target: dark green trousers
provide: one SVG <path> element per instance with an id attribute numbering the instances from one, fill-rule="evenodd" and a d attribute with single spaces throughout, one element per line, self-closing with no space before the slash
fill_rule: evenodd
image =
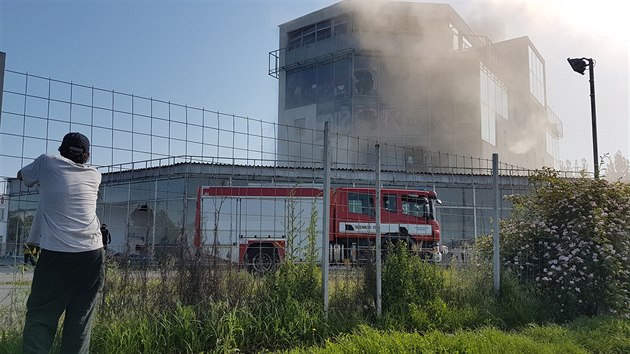
<path id="1" fill-rule="evenodd" d="M 34 273 L 31 290 L 27 303 L 27 309 L 25 325 L 23 333 L 23 353 L 49 353 L 51 349 L 61 315 L 65 312 L 60 353 L 88 353 L 91 333 L 91 326 L 97 295 L 103 286 L 104 278 L 104 252 L 102 248 L 97 250 L 77 253 L 58 252 L 42 249 Z"/>

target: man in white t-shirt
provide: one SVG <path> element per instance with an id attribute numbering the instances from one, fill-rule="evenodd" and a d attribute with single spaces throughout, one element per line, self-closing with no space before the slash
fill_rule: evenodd
<path id="1" fill-rule="evenodd" d="M 59 149 L 61 156 L 41 155 L 18 172 L 17 177 L 28 187 L 39 185 L 40 202 L 33 228 L 41 235 L 39 242 L 41 252 L 34 273 L 31 291 L 27 303 L 27 311 L 23 337 L 23 353 L 48 353 L 52 346 L 60 316 L 65 313 L 60 353 L 87 353 L 89 349 L 91 326 L 98 291 L 102 288 L 104 276 L 104 255 L 100 223 L 96 213 L 96 203 L 102 175 L 94 168 L 86 165 L 90 155 L 88 138 L 81 133 L 67 133 Z"/>

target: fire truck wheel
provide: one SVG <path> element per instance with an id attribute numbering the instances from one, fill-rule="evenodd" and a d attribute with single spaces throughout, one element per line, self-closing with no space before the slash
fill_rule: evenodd
<path id="1" fill-rule="evenodd" d="M 257 273 L 265 273 L 270 271 L 274 269 L 276 264 L 276 258 L 273 253 L 273 250 L 268 248 L 259 248 L 261 249 L 250 250 L 249 255 L 248 269 L 252 272 Z"/>

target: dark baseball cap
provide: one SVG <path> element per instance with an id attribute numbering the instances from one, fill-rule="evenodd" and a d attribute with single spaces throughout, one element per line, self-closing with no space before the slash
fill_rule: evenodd
<path id="1" fill-rule="evenodd" d="M 89 153 L 89 149 L 90 145 L 89 139 L 84 135 L 78 132 L 72 132 L 65 135 L 61 144 L 61 148 L 68 148 L 71 152 L 76 153 Z"/>

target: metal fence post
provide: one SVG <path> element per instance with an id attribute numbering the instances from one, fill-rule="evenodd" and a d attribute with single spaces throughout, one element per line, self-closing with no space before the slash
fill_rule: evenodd
<path id="1" fill-rule="evenodd" d="M 382 241 L 381 234 L 381 210 L 380 206 L 381 196 L 381 163 L 380 146 L 377 142 L 375 146 L 376 150 L 376 189 L 375 203 L 376 219 L 375 223 L 376 251 L 376 306 L 377 316 L 380 317 L 382 313 L 382 262 L 381 255 L 382 251 L 381 242 Z"/>
<path id="2" fill-rule="evenodd" d="M 324 152 L 323 156 L 324 168 L 323 206 L 322 245 L 322 279 L 323 299 L 324 315 L 326 319 L 328 318 L 329 296 L 329 259 L 330 208 L 330 189 L 331 185 L 330 180 L 330 163 L 330 126 L 327 120 L 324 125 Z"/>
<path id="3" fill-rule="evenodd" d="M 500 208 L 499 181 L 498 170 L 498 154 L 494 153 L 492 156 L 492 170 L 495 202 L 494 203 L 493 237 L 493 250 L 494 288 L 495 294 L 498 294 L 500 290 L 500 263 L 499 230 Z"/>

